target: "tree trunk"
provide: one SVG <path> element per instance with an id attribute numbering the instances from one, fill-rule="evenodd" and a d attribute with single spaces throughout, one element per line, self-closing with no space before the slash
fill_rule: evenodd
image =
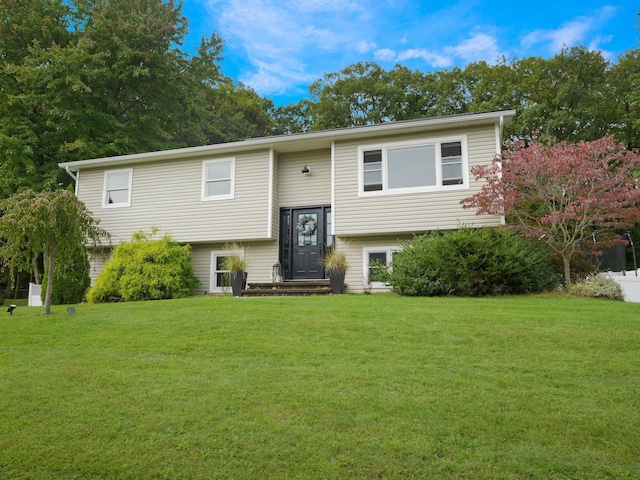
<path id="1" fill-rule="evenodd" d="M 19 297 L 20 274 L 16 267 L 15 271 L 14 282 L 15 282 L 13 286 L 14 288 L 13 294 L 13 298 L 16 299 Z"/>
<path id="2" fill-rule="evenodd" d="M 10 272 L 7 280 L 7 284 L 5 290 L 2 295 L 2 299 L 11 297 L 12 287 L 13 275 L 13 271 L 11 270 Z"/>
<path id="3" fill-rule="evenodd" d="M 46 315 L 50 314 L 54 279 L 54 268 L 55 248 L 56 240 L 54 234 L 50 238 L 49 250 L 48 255 L 45 256 L 45 263 L 47 270 L 47 282 L 45 298 L 44 305 L 44 314 Z"/>
<path id="4" fill-rule="evenodd" d="M 567 287 L 572 284 L 571 283 L 570 262 L 571 256 L 565 253 L 562 253 L 563 264 L 564 268 L 564 279 L 565 287 Z"/>
<path id="5" fill-rule="evenodd" d="M 38 255 L 34 255 L 33 259 L 32 260 L 32 264 L 34 276 L 34 281 L 37 285 L 41 284 L 41 275 L 39 269 Z"/>

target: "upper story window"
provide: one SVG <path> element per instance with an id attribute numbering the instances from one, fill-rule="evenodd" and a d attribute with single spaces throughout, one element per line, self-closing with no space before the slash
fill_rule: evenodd
<path id="1" fill-rule="evenodd" d="M 364 191 L 375 191 L 382 190 L 382 150 L 363 151 L 364 186 Z"/>
<path id="2" fill-rule="evenodd" d="M 203 173 L 202 200 L 234 199 L 235 158 L 227 158 L 225 159 L 211 160 L 203 162 Z"/>
<path id="3" fill-rule="evenodd" d="M 462 146 L 461 142 L 456 142 L 441 143 L 442 180 L 442 186 L 455 185 L 461 185 L 464 181 L 463 177 Z"/>
<path id="4" fill-rule="evenodd" d="M 361 184 L 360 192 L 366 195 L 389 193 L 409 193 L 448 189 L 454 186 L 466 188 L 468 184 L 466 145 L 466 137 L 456 137 L 417 144 L 413 142 L 404 142 L 378 146 L 360 148 Z"/>
<path id="5" fill-rule="evenodd" d="M 131 196 L 133 169 L 127 169 L 106 171 L 104 177 L 103 208 L 129 207 L 131 203 Z"/>

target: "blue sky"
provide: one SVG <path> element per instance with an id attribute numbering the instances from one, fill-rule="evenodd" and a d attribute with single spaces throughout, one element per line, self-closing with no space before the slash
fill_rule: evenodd
<path id="1" fill-rule="evenodd" d="M 640 4 L 635 0 L 604 2 L 585 0 L 528 1 L 498 0 L 463 0 L 456 2 L 443 2 L 412 0 L 184 0 L 183 12 L 189 19 L 190 32 L 185 47 L 198 44 L 201 37 L 216 32 L 225 40 L 223 70 L 226 75 L 253 88 L 259 93 L 272 99 L 277 105 L 291 103 L 308 96 L 308 86 L 325 73 L 336 72 L 358 61 L 375 61 L 387 70 L 399 63 L 425 72 L 455 67 L 482 60 L 492 63 L 501 57 L 553 56 L 565 46 L 583 45 L 601 51 L 610 61 L 626 50 L 640 47 L 640 32 L 636 28 Z"/>

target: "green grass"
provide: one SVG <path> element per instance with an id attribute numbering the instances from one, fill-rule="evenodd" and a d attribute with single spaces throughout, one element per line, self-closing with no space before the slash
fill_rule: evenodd
<path id="1" fill-rule="evenodd" d="M 346 295 L 329 297 L 268 299 L 211 297 L 156 302 L 77 306 L 75 316 L 56 306 L 47 318 L 37 308 L 19 307 L 11 318 L 4 311 L 0 320 L 0 479 L 224 479 L 347 478 L 640 479 L 640 306 L 626 303 L 543 296 L 472 299 L 448 298 L 404 298 L 387 295 Z"/>

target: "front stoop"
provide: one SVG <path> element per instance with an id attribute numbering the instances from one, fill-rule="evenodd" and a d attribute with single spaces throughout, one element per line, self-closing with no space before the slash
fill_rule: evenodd
<path id="1" fill-rule="evenodd" d="M 330 280 L 315 280 L 313 281 L 300 281 L 282 282 L 274 283 L 270 282 L 266 283 L 253 283 L 249 284 L 247 289 L 243 290 L 243 296 L 300 296 L 323 295 L 331 294 Z"/>

